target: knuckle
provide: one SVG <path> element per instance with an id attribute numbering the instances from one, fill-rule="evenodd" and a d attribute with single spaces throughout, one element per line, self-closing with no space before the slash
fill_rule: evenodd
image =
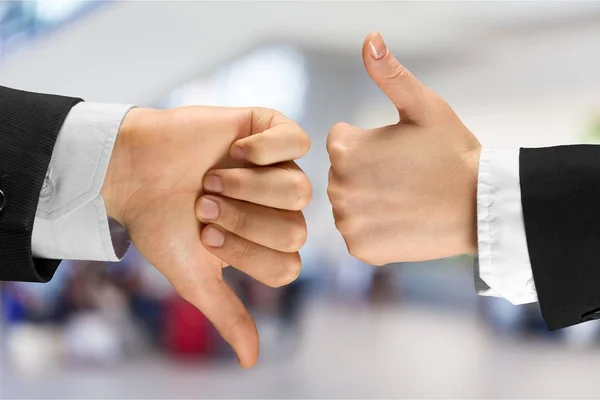
<path id="1" fill-rule="evenodd" d="M 341 135 L 343 135 L 349 130 L 353 128 L 350 124 L 343 122 L 338 122 L 331 127 L 329 133 L 329 137 L 330 137 L 334 139 Z"/>
<path id="2" fill-rule="evenodd" d="M 330 143 L 328 147 L 328 152 L 330 156 L 331 160 L 332 166 L 336 167 L 344 160 L 346 159 L 349 151 L 348 147 L 346 143 L 340 140 L 337 140 Z"/>
<path id="3" fill-rule="evenodd" d="M 307 176 L 303 173 L 294 174 L 292 186 L 293 200 L 292 208 L 296 210 L 300 210 L 307 206 L 310 202 L 312 198 L 312 186 Z"/>
<path id="4" fill-rule="evenodd" d="M 262 114 L 268 116 L 280 115 L 281 114 L 279 111 L 272 108 L 266 107 L 260 106 L 262 107 L 257 107 L 257 111 Z"/>
<path id="5" fill-rule="evenodd" d="M 353 236 L 356 231 L 356 224 L 352 218 L 342 218 L 338 221 L 336 221 L 336 226 L 340 233 L 348 240 L 350 240 Z"/>
<path id="6" fill-rule="evenodd" d="M 309 151 L 311 147 L 311 140 L 309 136 L 305 133 L 303 132 L 299 140 L 299 148 L 301 156 L 305 156 Z"/>
<path id="7" fill-rule="evenodd" d="M 329 181 L 326 190 L 327 195 L 331 203 L 334 208 L 342 208 L 343 200 L 348 197 L 346 187 L 343 182 L 339 178 L 336 172 L 332 169 L 329 175 Z"/>
<path id="8" fill-rule="evenodd" d="M 287 285 L 295 281 L 299 276 L 301 272 L 301 260 L 299 254 L 295 253 L 283 264 L 283 267 L 281 273 L 273 283 L 273 287 L 279 287 Z"/>
<path id="9" fill-rule="evenodd" d="M 231 220 L 232 230 L 239 233 L 244 231 L 247 225 L 247 214 L 242 211 L 236 208 L 232 212 L 231 210 L 232 214 Z"/>
<path id="10" fill-rule="evenodd" d="M 260 107 L 253 107 L 253 110 L 255 115 L 259 120 L 264 119 L 270 119 L 274 117 L 276 115 L 280 114 L 280 112 L 271 108 L 259 106 Z"/>
<path id="11" fill-rule="evenodd" d="M 329 132 L 326 144 L 327 150 L 332 156 L 332 152 L 335 153 L 339 150 L 345 148 L 344 144 L 346 140 L 349 131 L 350 131 L 354 128 L 348 124 L 343 122 L 339 122 L 332 126 Z"/>
<path id="12" fill-rule="evenodd" d="M 284 240 L 284 251 L 291 252 L 295 252 L 299 250 L 303 247 L 306 242 L 308 236 L 306 223 L 303 217 L 290 225 L 289 230 Z"/>
<path id="13" fill-rule="evenodd" d="M 335 212 L 337 216 L 335 219 L 335 225 L 339 232 L 343 235 L 345 239 L 353 241 L 354 238 L 359 230 L 360 223 L 356 217 L 352 213 L 348 213 L 346 209 L 342 206 L 342 207 L 335 206 Z"/>
<path id="14" fill-rule="evenodd" d="M 374 253 L 371 248 L 364 243 L 359 241 L 352 244 L 353 245 L 348 245 L 348 252 L 354 257 L 361 261 L 371 265 L 382 265 L 378 264 L 377 257 Z"/>
<path id="15" fill-rule="evenodd" d="M 434 115 L 437 115 L 443 118 L 447 118 L 455 116 L 454 112 L 445 100 L 440 96 L 435 93 L 431 94 L 431 106 L 430 108 Z"/>
<path id="16" fill-rule="evenodd" d="M 390 65 L 388 65 L 385 71 L 384 76 L 385 80 L 399 80 L 403 81 L 409 79 L 411 73 L 398 62 L 394 60 Z"/>
<path id="17" fill-rule="evenodd" d="M 230 264 L 235 267 L 240 266 L 250 260 L 253 254 L 251 249 L 248 244 L 244 241 L 235 240 L 231 240 L 224 246 L 224 250 L 230 257 Z"/>
<path id="18" fill-rule="evenodd" d="M 237 342 L 244 337 L 247 331 L 247 327 L 254 324 L 250 315 L 244 312 L 240 312 L 231 318 L 223 328 L 228 336 L 233 342 Z"/>
<path id="19" fill-rule="evenodd" d="M 328 137 L 327 146 L 327 151 L 328 151 L 332 169 L 341 172 L 351 168 L 355 150 L 357 147 L 357 140 L 361 137 L 359 129 L 348 126 L 343 133 L 332 135 L 332 134 Z M 354 131 L 350 134 L 350 130 Z"/>
<path id="20" fill-rule="evenodd" d="M 266 107 L 253 107 L 254 122 L 259 126 L 270 126 L 274 119 L 279 116 L 284 115 L 277 110 Z"/>
<path id="21" fill-rule="evenodd" d="M 336 214 L 343 217 L 348 216 L 348 218 L 342 218 L 340 222 L 345 230 L 352 227 L 352 232 L 356 229 L 359 223 L 357 222 L 356 213 L 354 212 L 355 208 L 352 201 L 347 194 L 343 194 L 340 192 L 334 192 L 331 200 L 333 209 Z"/>
<path id="22" fill-rule="evenodd" d="M 363 262 L 370 265 L 379 267 L 387 264 L 388 262 L 384 259 L 377 243 L 370 241 L 366 238 L 356 234 L 351 236 L 350 240 L 346 240 L 347 249 L 350 255 Z"/>
<path id="23" fill-rule="evenodd" d="M 344 197 L 342 189 L 337 185 L 333 184 L 329 184 L 327 187 L 327 196 L 335 212 L 342 212 L 345 208 Z"/>
<path id="24" fill-rule="evenodd" d="M 248 119 L 247 115 L 243 112 L 226 112 L 223 116 L 224 119 L 226 123 L 227 123 L 231 126 L 239 127 L 243 127 L 247 125 L 247 121 Z M 242 110 L 240 109 L 236 109 L 240 111 Z"/>
<path id="25" fill-rule="evenodd" d="M 300 274 L 301 270 L 301 260 L 298 252 L 291 254 L 285 254 L 284 258 L 279 257 L 271 263 L 270 267 L 272 272 L 269 277 L 262 280 L 263 283 L 271 287 L 276 288 L 284 286 L 296 280 Z"/>
<path id="26" fill-rule="evenodd" d="M 329 200 L 333 207 L 336 208 L 337 204 L 337 200 L 339 199 L 339 190 L 335 184 L 330 181 L 330 182 L 327 187 L 326 192 Z"/>

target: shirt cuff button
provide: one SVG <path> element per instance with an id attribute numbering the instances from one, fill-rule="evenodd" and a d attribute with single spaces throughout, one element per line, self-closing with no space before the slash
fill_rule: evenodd
<path id="1" fill-rule="evenodd" d="M 49 177 L 44 180 L 40 194 L 39 198 L 43 199 L 47 199 L 53 194 L 54 190 L 54 185 L 51 179 Z"/>
<path id="2" fill-rule="evenodd" d="M 479 194 L 477 199 L 478 205 L 485 208 L 489 208 L 493 206 L 495 202 L 495 196 L 492 188 L 490 185 L 480 184 Z"/>
<path id="3" fill-rule="evenodd" d="M 528 280 L 527 285 L 528 290 L 533 293 L 536 293 L 536 288 L 535 283 L 533 279 L 534 278 L 532 278 Z"/>
<path id="4" fill-rule="evenodd" d="M 0 211 L 2 211 L 5 207 L 7 202 L 6 201 L 6 196 L 2 190 L 0 190 Z"/>

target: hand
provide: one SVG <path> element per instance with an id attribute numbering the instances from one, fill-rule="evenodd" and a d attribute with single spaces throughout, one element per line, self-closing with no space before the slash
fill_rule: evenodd
<path id="1" fill-rule="evenodd" d="M 278 286 L 293 281 L 300 272 L 300 258 L 297 252 L 306 239 L 306 226 L 300 210 L 310 202 L 311 188 L 307 177 L 291 160 L 303 157 L 310 145 L 308 137 L 296 124 L 273 110 L 211 107 L 185 107 L 170 110 L 132 109 L 124 119 L 113 152 L 102 192 L 108 214 L 124 226 L 138 249 L 171 282 L 178 293 L 205 314 L 234 349 L 242 366 L 248 367 L 254 364 L 258 355 L 258 334 L 253 320 L 241 302 L 222 278 L 222 268 L 230 264 L 269 285 Z M 219 195 L 204 195 L 203 185 Z M 198 221 L 197 216 L 211 225 L 206 226 Z M 259 166 L 274 164 L 271 168 Z M 285 210 L 264 207 L 260 204 Z"/>
<path id="2" fill-rule="evenodd" d="M 331 162 L 328 195 L 332 204 L 337 228 L 343 235 L 350 253 L 363 261 L 377 265 L 393 262 L 429 260 L 476 251 L 476 190 L 480 144 L 474 136 L 463 124 L 445 101 L 422 84 L 389 53 L 380 34 L 370 34 L 363 46 L 363 60 L 369 75 L 398 109 L 400 120 L 397 124 L 374 129 L 365 130 L 342 123 L 334 125 L 329 134 L 327 144 Z"/>

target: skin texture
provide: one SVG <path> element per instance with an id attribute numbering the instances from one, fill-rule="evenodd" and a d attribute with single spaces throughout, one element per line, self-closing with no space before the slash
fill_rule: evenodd
<path id="1" fill-rule="evenodd" d="M 395 59 L 387 49 L 380 34 L 371 34 L 366 39 L 363 48 L 363 60 L 368 74 L 398 110 L 399 122 L 393 125 L 372 129 L 362 129 L 343 123 L 336 124 L 330 131 L 327 142 L 331 165 L 329 177 L 328 195 L 332 205 L 336 226 L 343 236 L 350 253 L 357 258 L 371 264 L 380 265 L 395 262 L 428 260 L 468 253 L 476 251 L 476 191 L 480 144 L 443 99 L 421 83 Z"/>
<path id="2" fill-rule="evenodd" d="M 306 225 L 301 210 L 310 202 L 312 191 L 307 177 L 292 160 L 305 156 L 310 146 L 309 138 L 301 128 L 281 114 L 270 109 L 203 107 L 198 106 L 167 110 L 133 109 L 125 118 L 119 132 L 102 191 L 108 214 L 124 226 L 138 249 L 172 283 L 177 293 L 201 310 L 236 351 L 242 367 L 251 367 L 258 358 L 258 334 L 253 320 L 240 300 L 223 280 L 221 268 L 232 265 L 268 285 L 281 286 L 294 280 L 300 272 L 301 263 L 298 251 L 306 239 Z M 215 177 L 220 177 L 220 185 L 215 186 Z"/>

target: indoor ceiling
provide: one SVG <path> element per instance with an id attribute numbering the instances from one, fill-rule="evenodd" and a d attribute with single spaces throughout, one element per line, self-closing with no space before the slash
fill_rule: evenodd
<path id="1" fill-rule="evenodd" d="M 185 79 L 211 70 L 219 64 L 264 42 L 286 42 L 317 50 L 358 55 L 364 36 L 373 29 L 382 32 L 389 44 L 400 51 L 403 57 L 426 57 L 431 54 L 450 54 L 467 49 L 471 52 L 484 51 L 486 46 L 514 36 L 536 35 L 548 29 L 600 24 L 600 2 L 594 2 L 385 2 L 353 1 L 307 2 L 227 2 L 180 2 L 174 1 L 146 2 L 127 1 L 106 4 L 88 15 L 49 35 L 34 42 L 0 62 L 0 74 L 3 84 L 25 89 L 72 94 L 99 101 L 118 101 L 139 103 L 156 96 Z"/>

